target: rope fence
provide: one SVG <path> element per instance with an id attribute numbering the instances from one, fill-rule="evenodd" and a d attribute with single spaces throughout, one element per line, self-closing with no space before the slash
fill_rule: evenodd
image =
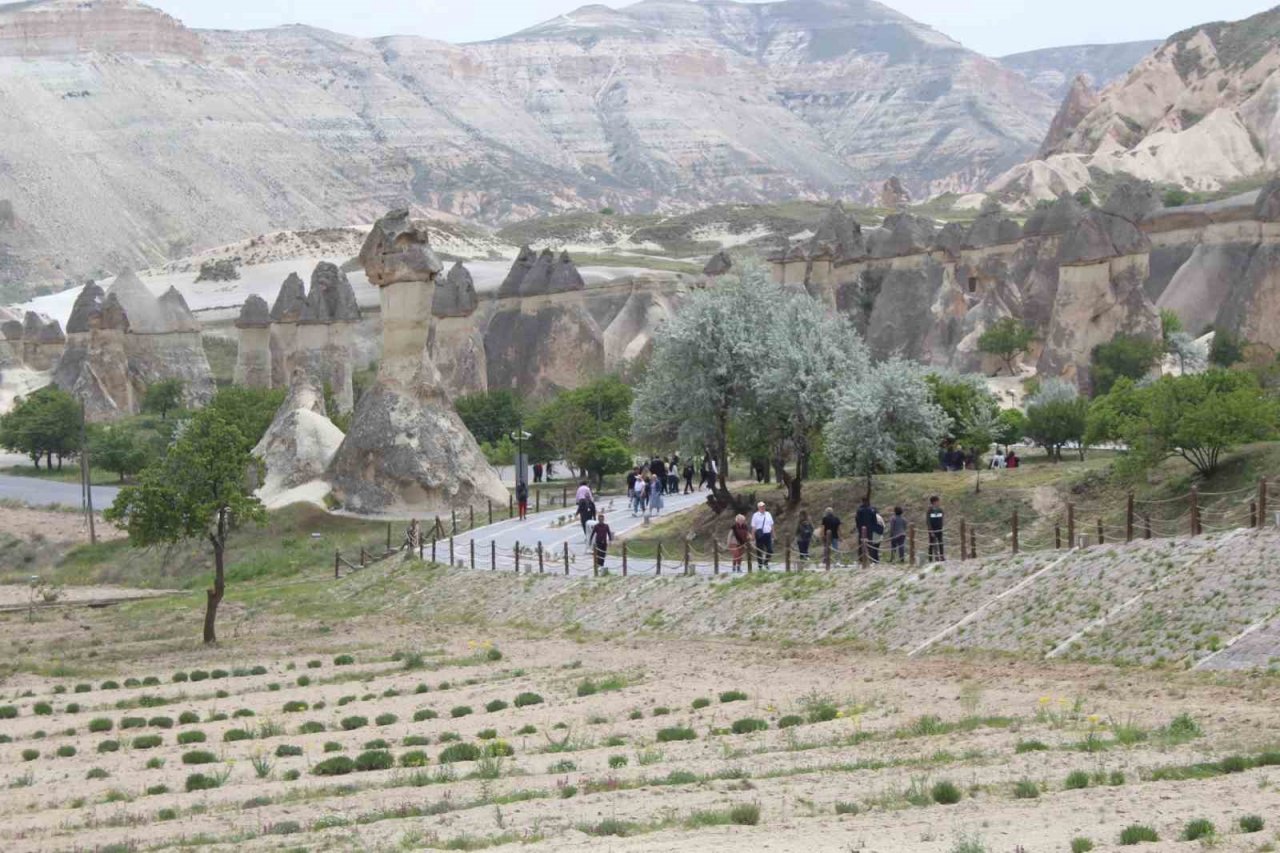
<path id="1" fill-rule="evenodd" d="M 335 550 L 334 575 L 360 570 L 407 551 L 424 561 L 480 571 L 577 576 L 624 575 L 719 575 L 732 573 L 822 571 L 875 564 L 921 566 L 958 559 L 962 561 L 1038 552 L 1070 550 L 1142 540 L 1194 537 L 1240 529 L 1280 526 L 1280 504 L 1275 501 L 1276 482 L 1262 477 L 1255 487 L 1212 493 L 1195 490 L 1177 498 L 1139 501 L 1131 492 L 1119 509 L 1094 503 L 1085 509 L 1069 501 L 1057 517 L 1038 516 L 1027 530 L 1016 509 L 1005 523 L 949 520 L 938 537 L 912 523 L 898 549 L 887 535 L 875 541 L 863 530 L 846 547 L 836 548 L 816 535 L 806 556 L 793 541 L 781 542 L 768 554 L 749 542 L 742 549 L 736 564 L 730 548 L 713 539 L 709 550 L 698 550 L 688 538 L 674 542 L 644 541 L 638 549 L 628 539 L 612 544 L 599 556 L 584 537 L 549 545 L 539 541 L 500 546 L 492 539 L 478 542 L 474 537 L 460 535 L 497 520 L 513 517 L 514 506 L 452 512 L 448 519 L 438 516 L 427 524 L 412 520 L 399 544 L 393 547 L 393 524 L 387 523 L 385 543 L 376 550 L 360 546 L 358 564 Z M 1235 498 L 1204 508 L 1202 498 Z M 567 486 L 559 504 L 568 509 Z M 566 526 L 577 526 L 576 519 L 561 519 Z"/>

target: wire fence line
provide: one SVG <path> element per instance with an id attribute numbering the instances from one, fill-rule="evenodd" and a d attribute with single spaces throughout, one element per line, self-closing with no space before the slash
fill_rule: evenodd
<path id="1" fill-rule="evenodd" d="M 425 522 L 413 520 L 398 541 L 394 536 L 393 523 L 387 523 L 385 541 L 346 556 L 335 550 L 334 576 L 362 569 L 406 552 L 428 562 L 481 571 L 573 576 L 628 575 L 716 575 L 737 573 L 822 571 L 882 564 L 921 566 L 958 559 L 963 561 L 1025 553 L 1069 550 L 1139 540 L 1181 538 L 1242 529 L 1280 526 L 1280 501 L 1275 500 L 1280 478 L 1263 478 L 1254 486 L 1223 492 L 1201 492 L 1194 488 L 1180 497 L 1145 501 L 1130 493 L 1120 506 L 1066 504 L 1057 517 L 1038 517 L 1028 531 L 1016 509 L 1006 522 L 971 522 L 964 518 L 948 520 L 937 536 L 911 522 L 901 543 L 863 531 L 838 548 L 816 535 L 804 553 L 796 541 L 780 542 L 769 552 L 748 541 L 736 558 L 734 550 L 713 539 L 709 550 L 696 548 L 688 536 L 672 542 L 619 540 L 598 553 L 586 536 L 562 535 L 554 542 L 533 541 L 500 546 L 492 536 L 480 541 L 475 534 L 492 524 L 515 517 L 516 508 L 487 505 L 481 513 L 472 508 Z M 572 532 L 579 524 L 573 515 L 558 518 L 559 530 Z M 1155 508 L 1180 510 L 1175 514 L 1153 515 Z M 1204 507 L 1202 498 L 1231 499 Z M 567 493 L 559 505 L 568 510 Z"/>

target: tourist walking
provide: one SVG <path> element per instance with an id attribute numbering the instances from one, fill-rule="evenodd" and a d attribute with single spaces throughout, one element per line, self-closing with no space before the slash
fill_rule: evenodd
<path id="1" fill-rule="evenodd" d="M 839 551 L 841 520 L 835 513 L 832 507 L 827 507 L 821 520 L 823 541 L 825 546 L 831 551 Z"/>
<path id="2" fill-rule="evenodd" d="M 890 549 L 890 561 L 906 562 L 906 542 L 908 530 L 908 523 L 904 515 L 904 509 L 900 506 L 895 506 L 894 513 L 889 523 Z"/>
<path id="3" fill-rule="evenodd" d="M 692 478 L 694 473 L 694 468 L 691 462 L 686 462 L 682 472 L 685 484 L 683 494 L 689 494 L 693 492 Z"/>
<path id="4" fill-rule="evenodd" d="M 735 517 L 734 524 L 729 531 L 727 542 L 732 562 L 732 569 L 735 574 L 741 571 L 741 563 L 747 547 L 751 539 L 751 531 L 744 515 L 739 514 Z"/>
<path id="5" fill-rule="evenodd" d="M 613 539 L 612 531 L 606 522 L 604 513 L 600 513 L 592 532 L 592 548 L 594 559 L 593 566 L 598 570 L 604 570 L 608 547 Z"/>
<path id="6" fill-rule="evenodd" d="M 944 513 L 940 503 L 940 498 L 935 495 L 930 498 L 929 505 L 926 516 L 928 535 L 928 557 L 930 561 L 945 561 L 944 544 Z"/>
<path id="7" fill-rule="evenodd" d="M 755 543 L 760 569 L 767 569 L 773 552 L 773 540 L 774 518 L 767 510 L 765 502 L 761 501 L 757 505 L 757 510 L 751 521 L 751 527 L 755 537 Z"/>
<path id="8" fill-rule="evenodd" d="M 700 468 L 700 478 L 698 488 L 700 490 L 706 485 L 707 485 L 710 479 L 710 470 L 708 464 L 708 458 L 704 455 L 701 461 Z"/>
<path id="9" fill-rule="evenodd" d="M 632 513 L 633 517 L 639 515 L 645 508 L 646 483 L 643 475 L 639 473 L 633 481 L 631 496 L 632 496 Z"/>
<path id="10" fill-rule="evenodd" d="M 810 521 L 807 511 L 801 510 L 797 525 L 795 539 L 800 560 L 807 562 L 810 558 L 810 550 L 815 528 Z"/>
<path id="11" fill-rule="evenodd" d="M 587 530 L 587 522 L 596 517 L 596 508 L 593 495 L 587 481 L 583 480 L 578 488 L 576 496 L 577 502 L 577 512 L 585 537 Z"/>
<path id="12" fill-rule="evenodd" d="M 529 489 L 527 484 L 523 479 L 517 483 L 515 494 L 518 507 L 518 518 L 523 521 L 526 518 L 527 512 Z"/>
<path id="13" fill-rule="evenodd" d="M 855 515 L 855 523 L 860 541 L 865 549 L 868 557 L 873 562 L 879 562 L 879 538 L 883 531 L 883 522 L 876 509 L 872 504 L 869 495 L 863 497 L 860 506 Z"/>
<path id="14" fill-rule="evenodd" d="M 648 509 L 645 514 L 647 518 L 651 511 L 656 517 L 664 507 L 663 489 L 662 478 L 655 475 L 650 478 L 649 489 L 647 496 Z"/>
<path id="15" fill-rule="evenodd" d="M 543 464 L 539 462 L 533 465 L 533 473 L 534 483 L 541 483 L 543 480 Z"/>

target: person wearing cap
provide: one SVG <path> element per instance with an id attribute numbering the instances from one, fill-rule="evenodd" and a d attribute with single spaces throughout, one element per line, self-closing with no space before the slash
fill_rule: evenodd
<path id="1" fill-rule="evenodd" d="M 773 540 L 774 518 L 767 510 L 765 502 L 761 501 L 757 505 L 757 512 L 752 516 L 751 525 L 755 538 L 755 543 L 761 569 L 767 569 L 773 550 Z"/>

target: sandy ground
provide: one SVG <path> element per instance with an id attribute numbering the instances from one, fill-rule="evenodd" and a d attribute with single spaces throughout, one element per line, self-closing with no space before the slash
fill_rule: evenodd
<path id="1" fill-rule="evenodd" d="M 53 662 L 76 674 L 50 678 L 19 666 L 0 689 L 18 716 L 0 722 L 11 742 L 0 744 L 0 847 L 7 851 L 171 848 L 196 841 L 212 850 L 373 850 L 500 847 L 540 850 L 821 851 L 953 851 L 965 839 L 991 851 L 1063 851 L 1080 835 L 1109 850 L 1130 823 L 1150 825 L 1162 839 L 1145 850 L 1188 850 L 1177 838 L 1194 817 L 1214 822 L 1219 850 L 1268 850 L 1280 825 L 1280 767 L 1249 760 L 1240 771 L 1181 781 L 1153 780 L 1156 771 L 1275 749 L 1280 736 L 1280 682 L 1268 676 L 1177 672 L 974 656 L 906 657 L 822 646 L 491 629 L 476 623 L 405 619 L 390 609 L 373 616 L 302 619 L 228 612 L 222 647 L 205 650 L 192 641 L 191 611 L 134 607 L 121 612 L 79 611 L 36 619 L 0 616 L 0 640 L 22 660 Z M 314 772 L 324 758 L 359 755 L 376 738 L 398 759 L 421 749 L 428 764 L 324 777 Z M 439 764 L 452 733 L 482 749 L 493 742 L 490 730 L 515 753 L 502 761 Z M 952 806 L 907 795 L 954 782 L 961 800 Z M 1178 714 L 1188 714 L 1201 734 L 1181 740 L 1160 732 Z M 760 807 L 756 825 L 731 823 L 727 811 L 742 804 Z M 185 791 L 192 772 L 223 780 L 216 789 Z M 1263 832 L 1243 834 L 1237 821 L 1249 813 L 1265 817 Z M 213 764 L 184 765 L 184 752 L 210 751 Z M 764 720 L 765 730 L 735 734 L 734 721 Z M 670 727 L 688 727 L 692 740 L 664 740 Z M 526 691 L 545 701 L 517 708 L 511 702 Z M 1016 798 L 1016 782 L 1027 782 L 1039 796 Z M 1071 772 L 1084 771 L 1087 787 L 1068 787 Z M 111 731 L 89 732 L 95 718 L 110 720 Z M 246 729 L 253 737 L 227 741 L 231 729 Z M 300 748 L 301 755 L 276 755 L 280 745 Z M 366 724 L 344 729 L 343 719 L 357 716 Z M 190 681 L 197 669 L 221 677 Z M 135 738 L 159 735 L 156 747 Z"/>

